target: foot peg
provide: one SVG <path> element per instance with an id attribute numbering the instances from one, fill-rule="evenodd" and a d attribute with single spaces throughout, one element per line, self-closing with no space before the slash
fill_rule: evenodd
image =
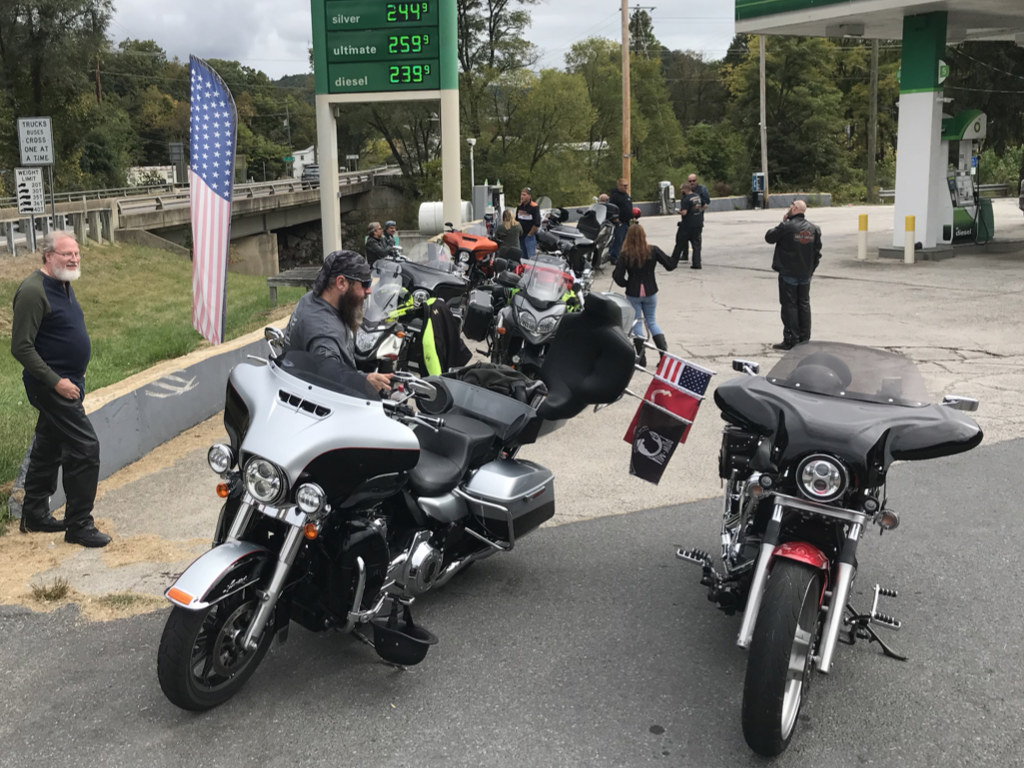
<path id="1" fill-rule="evenodd" d="M 698 549 L 686 550 L 678 547 L 676 555 L 677 558 L 704 567 L 713 569 L 711 557 L 707 552 Z"/>
<path id="2" fill-rule="evenodd" d="M 848 629 L 848 639 L 843 639 L 844 643 L 852 645 L 859 639 L 878 643 L 886 656 L 903 662 L 908 658 L 897 653 L 880 638 L 872 629 L 871 625 L 878 625 L 897 632 L 902 626 L 900 621 L 877 610 L 880 597 L 897 598 L 898 592 L 876 585 L 871 612 L 864 614 L 859 614 L 851 605 L 847 604 L 846 609 L 850 615 L 844 619 L 844 624 Z"/>
<path id="3" fill-rule="evenodd" d="M 895 598 L 899 596 L 897 591 L 881 587 L 880 585 L 876 585 L 872 609 L 869 616 L 871 622 L 895 631 L 899 631 L 902 625 L 900 621 L 877 610 L 880 597 L 886 597 Z"/>

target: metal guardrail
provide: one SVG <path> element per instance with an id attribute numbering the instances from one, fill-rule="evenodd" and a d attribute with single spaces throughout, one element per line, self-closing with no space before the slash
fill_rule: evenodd
<path id="1" fill-rule="evenodd" d="M 183 196 L 187 201 L 189 193 L 189 184 L 156 185 L 56 193 L 55 202 L 62 203 L 101 199 L 125 198 L 127 202 L 149 198 L 174 200 Z M 300 191 L 303 182 L 299 179 L 287 179 L 276 181 L 234 185 L 234 198 L 248 198 L 280 192 Z M 350 179 L 357 176 L 362 182 L 378 175 L 394 175 L 400 167 L 396 165 L 384 165 L 360 171 L 338 173 L 342 184 L 356 183 Z M 17 208 L 17 197 L 0 197 L 0 208 Z M 153 210 L 152 206 L 148 206 L 148 210 Z M 306 181 L 306 189 L 310 188 Z M 119 211 L 122 203 L 118 203 Z M 139 210 L 146 210 L 146 206 Z"/>
<path id="2" fill-rule="evenodd" d="M 995 197 L 1012 197 L 1016 196 L 1014 186 L 1010 184 L 990 184 L 979 186 L 979 192 L 982 196 Z M 895 198 L 896 189 L 886 190 L 880 189 L 877 196 L 881 199 L 888 199 Z M 986 195 L 985 192 L 991 192 L 997 194 Z"/>

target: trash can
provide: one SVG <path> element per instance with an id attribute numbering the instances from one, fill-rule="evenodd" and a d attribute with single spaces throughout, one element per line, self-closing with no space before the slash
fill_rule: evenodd
<path id="1" fill-rule="evenodd" d="M 978 228 L 976 241 L 980 243 L 986 243 L 994 238 L 994 217 L 993 212 L 992 199 L 983 197 L 979 199 Z"/>

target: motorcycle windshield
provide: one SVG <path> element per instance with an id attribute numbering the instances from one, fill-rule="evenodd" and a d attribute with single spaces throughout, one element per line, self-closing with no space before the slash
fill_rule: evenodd
<path id="1" fill-rule="evenodd" d="M 404 292 L 401 276 L 401 268 L 400 264 L 379 259 L 374 265 L 373 270 L 374 279 L 370 294 L 364 301 L 364 326 L 374 328 L 387 321 L 390 315 L 399 307 L 403 300 Z"/>
<path id="2" fill-rule="evenodd" d="M 767 374 L 767 380 L 777 386 L 843 399 L 890 405 L 921 407 L 933 402 L 920 372 L 912 360 L 902 355 L 868 347 L 834 342 L 807 342 L 798 345 L 788 352 Z"/>
<path id="3" fill-rule="evenodd" d="M 560 301 L 573 285 L 573 278 L 564 260 L 545 256 L 538 254 L 534 259 L 522 261 L 522 274 L 519 287 L 527 296 L 537 302 L 547 303 Z"/>
<path id="4" fill-rule="evenodd" d="M 447 275 L 458 273 L 458 263 L 453 258 L 450 251 L 440 243 L 430 242 L 423 242 L 414 246 L 403 255 L 408 262 L 414 263 L 418 268 L 423 268 Z"/>

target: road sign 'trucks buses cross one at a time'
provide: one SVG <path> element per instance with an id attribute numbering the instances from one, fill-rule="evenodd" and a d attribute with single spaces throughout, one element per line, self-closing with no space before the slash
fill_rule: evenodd
<path id="1" fill-rule="evenodd" d="M 455 0 L 410 0 L 406 2 L 388 2 L 380 0 L 313 0 L 314 56 L 317 92 L 333 94 L 434 90 L 442 89 L 442 68 L 446 65 L 440 51 L 446 32 L 441 5 Z M 453 35 L 447 45 L 457 45 Z"/>

